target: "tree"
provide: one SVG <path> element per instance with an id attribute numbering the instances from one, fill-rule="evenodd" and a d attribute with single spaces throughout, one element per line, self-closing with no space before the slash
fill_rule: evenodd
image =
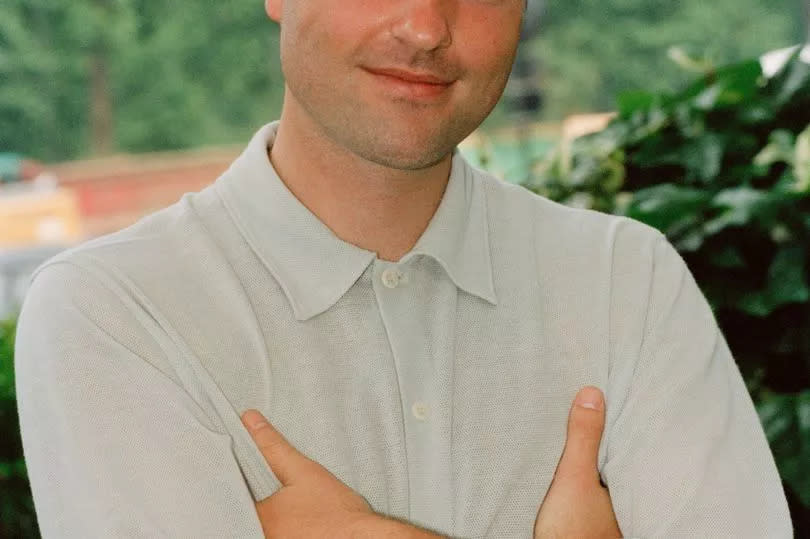
<path id="1" fill-rule="evenodd" d="M 717 64 L 758 56 L 771 49 L 788 46 L 804 39 L 796 24 L 800 9 L 795 0 L 716 0 L 708 3 L 701 0 L 614 0 L 610 2 L 599 0 L 582 0 L 575 2 L 547 1 L 546 18 L 539 36 L 528 45 L 526 53 L 535 56 L 541 64 L 546 106 L 543 115 L 547 119 L 561 118 L 571 113 L 611 109 L 617 95 L 622 91 L 643 88 L 653 91 L 674 91 L 682 75 L 680 69 L 667 58 L 667 50 L 674 45 L 683 47 L 690 52 L 708 56 Z"/>
<path id="2" fill-rule="evenodd" d="M 199 0 L 190 0 L 180 5 L 152 0 L 76 0 L 72 2 L 46 2 L 42 0 L 9 0 L 0 7 L 0 136 L 0 151 L 15 151 L 45 160 L 63 159 L 117 151 L 143 151 L 181 148 L 203 144 L 243 141 L 261 123 L 276 118 L 280 110 L 283 87 L 277 51 L 278 27 L 267 19 L 260 3 L 230 2 L 213 4 Z"/>

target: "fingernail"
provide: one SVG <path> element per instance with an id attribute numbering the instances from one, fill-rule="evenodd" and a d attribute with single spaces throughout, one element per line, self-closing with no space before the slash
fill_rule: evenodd
<path id="1" fill-rule="evenodd" d="M 578 393 L 575 400 L 575 404 L 581 407 L 589 409 L 600 410 L 602 409 L 602 393 L 598 388 L 591 386 L 586 386 Z"/>
<path id="2" fill-rule="evenodd" d="M 260 412 L 251 409 L 247 411 L 243 414 L 243 419 L 248 425 L 251 429 L 255 429 L 268 422 Z"/>

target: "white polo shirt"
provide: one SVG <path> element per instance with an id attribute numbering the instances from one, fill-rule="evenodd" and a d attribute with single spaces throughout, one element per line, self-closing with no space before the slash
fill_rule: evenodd
<path id="1" fill-rule="evenodd" d="M 278 123 L 261 127 L 240 157 L 216 182 L 127 228 L 61 253 L 37 268 L 19 320 L 15 364 L 22 439 L 39 521 L 44 537 L 263 537 L 253 503 L 272 494 L 280 486 L 239 419 L 245 408 L 257 408 L 303 453 L 320 463 L 367 500 L 376 511 L 454 537 L 528 538 L 564 446 L 569 408 L 578 389 L 591 383 L 606 393 L 607 422 L 597 462 L 625 537 L 790 537 L 791 528 L 785 496 L 760 423 L 736 365 L 708 305 L 679 254 L 657 230 L 630 219 L 565 207 L 471 167 L 456 150 L 442 202 L 416 245 L 395 264 L 339 239 L 285 187 L 266 156 Z"/>

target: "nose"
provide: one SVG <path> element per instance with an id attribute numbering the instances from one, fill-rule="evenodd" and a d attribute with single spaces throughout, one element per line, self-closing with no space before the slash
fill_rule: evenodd
<path id="1" fill-rule="evenodd" d="M 452 41 L 447 0 L 409 0 L 402 3 L 402 13 L 395 21 L 392 30 L 394 37 L 406 44 L 418 49 L 428 51 L 447 47 Z"/>

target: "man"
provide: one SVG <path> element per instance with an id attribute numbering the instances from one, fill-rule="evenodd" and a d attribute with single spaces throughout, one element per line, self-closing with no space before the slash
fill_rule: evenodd
<path id="1" fill-rule="evenodd" d="M 524 0 L 266 0 L 267 15 L 281 24 L 281 56 L 287 87 L 281 120 L 261 127 L 238 160 L 212 185 L 120 232 L 91 241 L 43 263 L 35 274 L 19 320 L 16 368 L 22 433 L 40 525 L 46 537 L 433 537 L 584 537 L 625 536 L 788 537 L 792 531 L 776 468 L 744 383 L 703 296 L 678 254 L 660 233 L 633 220 L 563 207 L 471 168 L 454 148 L 490 111 L 501 94 L 515 53 Z"/>

